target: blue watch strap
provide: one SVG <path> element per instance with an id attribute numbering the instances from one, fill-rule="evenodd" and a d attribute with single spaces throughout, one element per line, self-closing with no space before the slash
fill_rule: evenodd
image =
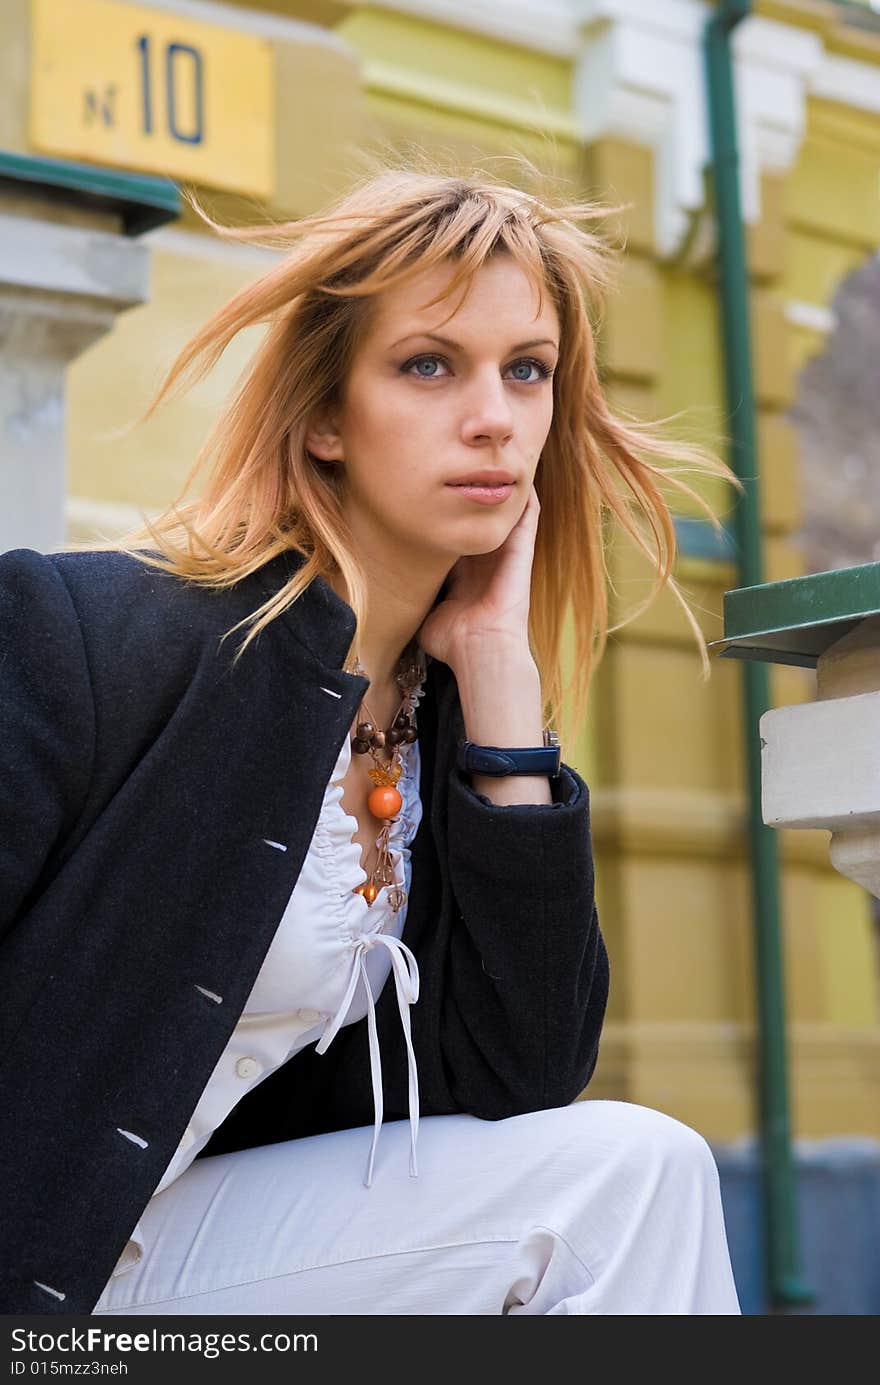
<path id="1" fill-rule="evenodd" d="M 560 771 L 561 752 L 556 735 L 553 731 L 544 731 L 545 745 L 537 747 L 503 747 L 479 745 L 465 740 L 458 743 L 457 765 L 465 773 L 501 777 L 513 774 L 558 776 Z"/>

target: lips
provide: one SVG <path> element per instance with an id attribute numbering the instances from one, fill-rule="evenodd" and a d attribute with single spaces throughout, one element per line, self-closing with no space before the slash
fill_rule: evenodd
<path id="1" fill-rule="evenodd" d="M 510 484 L 496 486 L 455 484 L 449 488 L 461 490 L 463 501 L 485 505 L 497 505 L 505 502 L 509 497 L 514 487 Z"/>
<path id="2" fill-rule="evenodd" d="M 505 471 L 486 471 L 461 478 L 447 484 L 455 486 L 462 486 L 496 488 L 514 484 L 515 478 Z"/>

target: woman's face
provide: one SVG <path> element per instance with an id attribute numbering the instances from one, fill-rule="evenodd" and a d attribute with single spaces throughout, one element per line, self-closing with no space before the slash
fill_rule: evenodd
<path id="1" fill-rule="evenodd" d="M 305 444 L 317 455 L 344 464 L 344 509 L 356 541 L 375 556 L 399 563 L 408 557 L 444 574 L 459 556 L 491 552 L 502 544 L 524 510 L 553 415 L 552 372 L 557 360 L 560 322 L 548 291 L 540 315 L 531 283 L 512 258 L 501 253 L 479 270 L 465 299 L 445 322 L 454 300 L 441 301 L 427 310 L 423 305 L 452 281 L 454 266 L 442 265 L 376 299 L 369 327 L 356 352 L 341 404 L 323 430 L 310 430 Z M 480 504 L 449 484 L 483 471 L 509 474 L 514 482 L 499 504 Z"/>

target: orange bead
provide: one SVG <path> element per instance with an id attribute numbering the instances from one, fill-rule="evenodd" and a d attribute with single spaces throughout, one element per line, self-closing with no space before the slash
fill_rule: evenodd
<path id="1" fill-rule="evenodd" d="M 370 811 L 377 819 L 392 819 L 401 811 L 403 799 L 400 793 L 394 786 L 376 786 L 368 796 L 367 804 Z"/>
<path id="2" fill-rule="evenodd" d="M 370 881 L 366 881 L 353 889 L 353 893 L 357 893 L 363 897 L 370 906 L 377 897 L 379 891 L 379 887 Z"/>

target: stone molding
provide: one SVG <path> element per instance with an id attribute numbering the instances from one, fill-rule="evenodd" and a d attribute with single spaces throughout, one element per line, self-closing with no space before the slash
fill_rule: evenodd
<path id="1" fill-rule="evenodd" d="M 0 481 L 0 550 L 23 545 L 47 552 L 62 548 L 65 538 L 65 389 L 68 364 L 113 327 L 118 313 L 146 301 L 149 295 L 149 250 L 139 242 L 111 231 L 23 213 L 19 210 L 0 211 L 0 428 L 9 445 Z"/>

